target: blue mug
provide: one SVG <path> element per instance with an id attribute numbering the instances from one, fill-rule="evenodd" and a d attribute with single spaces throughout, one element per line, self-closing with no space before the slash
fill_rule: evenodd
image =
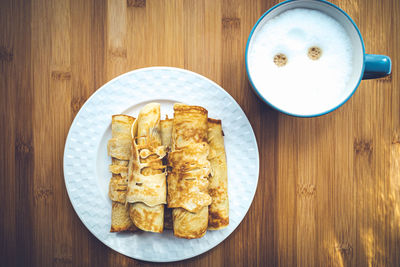
<path id="1" fill-rule="evenodd" d="M 324 0 L 287 0 L 272 7 L 260 17 L 252 29 L 247 42 L 245 55 L 246 69 L 248 77 L 253 89 L 260 99 L 282 113 L 298 117 L 314 117 L 326 114 L 335 110 L 344 104 L 354 93 L 363 79 L 370 79 L 381 78 L 391 73 L 391 61 L 389 57 L 381 55 L 366 54 L 363 39 L 357 26 L 348 14 L 335 5 Z M 249 65 L 249 51 L 251 51 L 253 38 L 264 24 L 269 20 L 286 11 L 295 8 L 305 8 L 319 11 L 331 17 L 341 24 L 349 36 L 353 47 L 352 74 L 346 86 L 348 88 L 342 98 L 338 99 L 338 101 L 327 107 L 317 113 L 294 113 L 281 106 L 275 105 L 269 101 L 268 97 L 262 94 L 253 80 Z"/>

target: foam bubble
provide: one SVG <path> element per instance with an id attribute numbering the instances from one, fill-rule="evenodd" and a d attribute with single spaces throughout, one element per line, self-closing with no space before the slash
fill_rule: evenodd
<path id="1" fill-rule="evenodd" d="M 254 36 L 248 56 L 250 74 L 256 87 L 268 100 L 272 104 L 289 112 L 302 115 L 319 113 L 338 104 L 338 99 L 341 99 L 346 92 L 346 85 L 350 78 L 352 71 L 352 47 L 350 39 L 345 30 L 337 21 L 321 12 L 314 10 L 298 8 L 284 12 L 265 23 Z M 278 54 L 286 55 L 287 61 L 284 66 L 277 66 L 274 62 L 274 57 Z M 309 49 L 317 46 L 321 51 L 320 57 L 311 59 L 309 55 Z"/>

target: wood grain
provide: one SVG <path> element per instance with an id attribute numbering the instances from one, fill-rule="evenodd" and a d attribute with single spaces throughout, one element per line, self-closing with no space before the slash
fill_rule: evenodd
<path id="1" fill-rule="evenodd" d="M 248 34 L 259 16 L 279 1 L 244 0 L 105 0 L 95 1 L 1 0 L 0 5 L 0 204 L 0 265 L 9 266 L 149 266 L 153 264 L 128 258 L 106 247 L 85 228 L 71 206 L 64 184 L 62 160 L 65 140 L 73 119 L 87 98 L 104 83 L 120 74 L 137 68 L 162 65 L 184 68 L 197 72 L 217 82 L 235 98 L 247 115 L 254 129 L 260 152 L 260 176 L 257 192 L 249 212 L 236 230 L 223 242 L 212 250 L 192 259 L 168 265 L 176 266 L 400 266 L 400 94 L 397 67 L 400 58 L 400 1 L 349 0 L 333 1 L 351 15 L 358 25 L 363 36 L 367 52 L 390 55 L 393 63 L 393 74 L 383 79 L 363 81 L 355 94 L 343 107 L 325 116 L 311 119 L 294 118 L 281 114 L 262 103 L 252 92 L 244 69 L 244 52 Z"/>

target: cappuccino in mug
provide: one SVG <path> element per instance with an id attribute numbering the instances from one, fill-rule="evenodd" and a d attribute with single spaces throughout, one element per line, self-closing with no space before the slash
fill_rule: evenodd
<path id="1" fill-rule="evenodd" d="M 270 104 L 281 108 L 287 112 L 295 114 L 315 114 L 325 110 L 327 106 L 335 106 L 338 100 L 346 94 L 347 84 L 353 72 L 352 43 L 349 36 L 342 25 L 331 17 L 319 11 L 303 8 L 295 8 L 286 11 L 267 21 L 254 33 L 251 48 L 248 52 L 249 71 L 253 83 L 263 96 L 267 98 Z"/>

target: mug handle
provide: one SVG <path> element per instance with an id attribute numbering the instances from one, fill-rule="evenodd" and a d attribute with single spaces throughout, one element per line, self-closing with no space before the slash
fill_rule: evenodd
<path id="1" fill-rule="evenodd" d="M 391 72 L 391 59 L 387 56 L 383 55 L 365 54 L 365 68 L 363 76 L 362 80 L 363 79 L 372 79 L 384 77 L 390 74 Z"/>

